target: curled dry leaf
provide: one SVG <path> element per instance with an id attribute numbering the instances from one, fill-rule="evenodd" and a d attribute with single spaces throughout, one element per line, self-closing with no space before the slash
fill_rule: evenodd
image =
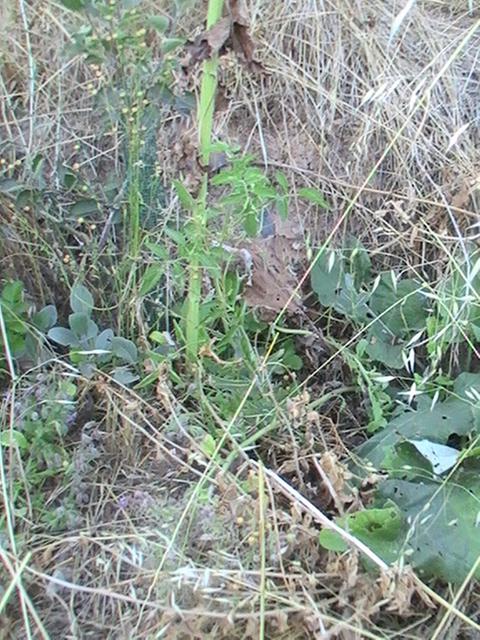
<path id="1" fill-rule="evenodd" d="M 252 258 L 251 278 L 244 291 L 244 299 L 249 306 L 258 309 L 266 321 L 273 318 L 285 308 L 288 314 L 301 313 L 303 308 L 300 294 L 297 290 L 300 274 L 305 258 L 305 247 L 301 230 L 293 228 L 292 223 L 283 222 L 275 216 L 271 235 L 249 242 L 248 251 Z"/>
<path id="2" fill-rule="evenodd" d="M 255 45 L 249 31 L 249 22 L 247 12 L 243 0 L 230 0 L 228 14 L 209 29 L 197 36 L 194 41 L 186 45 L 187 57 L 182 67 L 188 69 L 216 55 L 223 56 L 228 50 L 233 50 L 241 62 L 245 63 L 251 70 L 260 70 L 263 66 L 254 59 Z"/>

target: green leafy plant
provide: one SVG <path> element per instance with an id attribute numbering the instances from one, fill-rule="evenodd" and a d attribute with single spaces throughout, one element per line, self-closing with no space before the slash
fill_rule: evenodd
<path id="1" fill-rule="evenodd" d="M 404 411 L 391 420 L 387 425 L 356 450 L 356 473 L 361 476 L 375 471 L 384 474 L 375 494 L 375 507 L 338 519 L 338 523 L 350 530 L 387 562 L 401 561 L 411 564 L 423 575 L 456 582 L 462 582 L 480 555 L 480 539 L 478 535 L 478 519 L 480 500 L 479 462 L 480 414 L 479 375 L 463 373 L 456 379 L 451 396 L 434 404 L 425 397 L 417 409 Z M 343 542 L 331 532 L 323 531 L 319 541 L 327 548 L 338 551 L 343 549 Z"/>
<path id="2" fill-rule="evenodd" d="M 0 303 L 6 337 L 7 344 L 4 343 L 4 337 L 0 331 L 0 373 L 5 372 L 6 362 L 4 355 L 7 349 L 12 358 L 17 361 L 24 360 L 32 364 L 36 364 L 40 357 L 45 334 L 55 323 L 57 319 L 56 307 L 49 305 L 36 312 L 33 304 L 26 302 L 24 287 L 22 281 L 13 281 L 5 284 L 0 295 Z"/>
<path id="3" fill-rule="evenodd" d="M 115 336 L 113 330 L 107 329 L 101 331 L 91 317 L 94 306 L 93 296 L 82 284 L 77 284 L 71 289 L 70 304 L 72 312 L 68 317 L 69 327 L 55 326 L 48 331 L 48 338 L 58 344 L 69 348 L 71 361 L 79 365 L 82 372 L 86 375 L 91 375 L 94 364 L 104 365 L 113 361 L 122 365 L 113 369 L 111 373 L 116 380 L 124 384 L 129 384 L 139 378 L 130 367 L 138 362 L 138 351 L 136 345 L 131 341 L 122 337 Z"/>
<path id="4" fill-rule="evenodd" d="M 40 374 L 29 387 L 19 391 L 17 405 L 18 416 L 13 429 L 5 424 L 0 432 L 0 446 L 15 449 L 19 455 L 9 457 L 11 464 L 21 465 L 21 470 L 10 468 L 12 503 L 17 517 L 33 517 L 47 524 L 50 529 L 65 525 L 70 509 L 56 509 L 55 505 L 45 506 L 45 491 L 50 492 L 51 488 L 49 482 L 67 485 L 73 472 L 71 457 L 64 440 L 70 426 L 75 419 L 77 386 L 72 378 L 60 377 L 56 375 Z"/>

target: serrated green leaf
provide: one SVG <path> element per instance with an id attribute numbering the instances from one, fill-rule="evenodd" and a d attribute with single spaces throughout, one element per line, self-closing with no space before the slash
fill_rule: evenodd
<path id="1" fill-rule="evenodd" d="M 325 209 L 329 209 L 329 205 L 319 190 L 312 188 L 305 187 L 298 190 L 299 197 L 303 198 Z"/>

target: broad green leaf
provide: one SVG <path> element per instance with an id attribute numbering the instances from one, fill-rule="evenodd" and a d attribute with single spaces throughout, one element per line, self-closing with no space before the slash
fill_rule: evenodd
<path id="1" fill-rule="evenodd" d="M 114 336 L 114 332 L 110 329 L 106 329 L 100 333 L 97 337 L 95 343 L 95 348 L 101 350 L 109 351 L 111 348 L 111 342 Z"/>
<path id="2" fill-rule="evenodd" d="M 15 306 L 23 300 L 23 283 L 17 280 L 5 284 L 2 290 L 1 297 L 1 302 L 6 303 L 11 307 Z"/>
<path id="3" fill-rule="evenodd" d="M 426 298 L 419 293 L 420 287 L 416 281 L 411 279 L 400 280 L 395 288 L 390 272 L 382 274 L 378 285 L 370 297 L 370 309 L 376 317 L 382 316 L 377 321 L 380 325 L 384 325 L 396 337 L 403 338 L 424 327 L 427 315 L 426 311 L 427 303 Z"/>
<path id="4" fill-rule="evenodd" d="M 452 435 L 465 436 L 476 430 L 480 412 L 467 401 L 460 399 L 450 399 L 440 403 L 437 403 L 433 409 L 427 406 L 415 411 L 407 411 L 390 421 L 384 429 L 373 436 L 356 450 L 357 455 L 362 459 L 370 461 L 377 468 L 381 468 L 383 462 L 394 446 L 403 440 L 427 440 L 441 444 L 447 444 Z"/>
<path id="5" fill-rule="evenodd" d="M 127 386 L 135 382 L 139 379 L 139 376 L 126 367 L 120 367 L 112 370 L 112 376 L 114 380 L 125 386 Z"/>
<path id="6" fill-rule="evenodd" d="M 318 205 L 323 208 L 328 209 L 329 207 L 328 203 L 323 196 L 319 190 L 313 188 L 309 188 L 305 187 L 298 190 L 298 195 L 302 198 L 306 199 L 313 203 Z"/>
<path id="7" fill-rule="evenodd" d="M 185 44 L 185 39 L 181 38 L 167 38 L 163 40 L 161 47 L 163 53 L 168 53 L 176 49 Z"/>
<path id="8" fill-rule="evenodd" d="M 98 333 L 98 326 L 92 321 L 87 313 L 74 313 L 69 315 L 69 324 L 70 328 L 76 337 L 80 339 L 89 338 L 95 338 Z"/>
<path id="9" fill-rule="evenodd" d="M 73 312 L 77 313 L 81 313 L 90 314 L 94 306 L 94 302 L 93 297 L 86 287 L 80 284 L 75 284 L 71 291 L 70 298 L 70 305 Z"/>
<path id="10" fill-rule="evenodd" d="M 57 320 L 57 311 L 55 305 L 47 305 L 38 312 L 32 316 L 32 321 L 35 327 L 41 331 L 45 332 L 56 324 Z"/>
<path id="11" fill-rule="evenodd" d="M 336 519 L 336 523 L 372 549 L 387 562 L 394 562 L 400 550 L 399 542 L 402 530 L 404 519 L 399 509 L 393 506 L 383 508 L 376 508 L 363 510 L 345 517 Z M 331 551 L 344 551 L 348 547 L 342 539 L 340 535 L 328 529 L 323 529 L 319 537 L 320 544 Z"/>
<path id="12" fill-rule="evenodd" d="M 369 355 L 372 360 L 379 362 L 390 368 L 397 369 L 401 369 L 405 366 L 402 356 L 404 349 L 404 343 L 399 344 L 395 344 L 396 340 L 390 333 L 384 325 L 377 322 L 370 327 L 367 333 L 365 352 Z"/>
<path id="13" fill-rule="evenodd" d="M 63 346 L 77 346 L 78 342 L 75 336 L 71 330 L 66 328 L 60 327 L 55 327 L 50 329 L 47 335 L 49 339 Z"/>
<path id="14" fill-rule="evenodd" d="M 17 446 L 21 449 L 28 449 L 29 444 L 24 434 L 17 430 L 13 429 L 3 430 L 0 434 L 0 442 L 2 446 L 8 447 L 13 444 Z"/>
<path id="15" fill-rule="evenodd" d="M 410 480 L 432 478 L 433 474 L 432 464 L 423 456 L 413 444 L 408 441 L 401 441 L 390 449 L 387 453 L 382 463 L 382 467 L 388 474 L 392 478 L 398 478 Z"/>
<path id="16" fill-rule="evenodd" d="M 59 0 L 60 4 L 61 4 L 68 9 L 72 11 L 80 11 L 85 8 L 86 4 L 85 0 Z"/>
<path id="17" fill-rule="evenodd" d="M 139 295 L 144 296 L 148 294 L 156 286 L 163 276 L 165 272 L 164 266 L 157 264 L 149 265 L 143 274 L 139 290 Z"/>
<path id="18" fill-rule="evenodd" d="M 311 272 L 311 284 L 314 291 L 317 295 L 320 303 L 324 306 L 330 307 L 335 304 L 343 282 L 343 263 L 337 251 L 325 251 L 315 262 Z"/>
<path id="19" fill-rule="evenodd" d="M 135 364 L 138 360 L 138 351 L 136 345 L 131 341 L 122 337 L 113 337 L 111 341 L 111 350 L 114 355 L 119 358 L 131 364 Z"/>
<path id="20" fill-rule="evenodd" d="M 209 458 L 211 458 L 215 451 L 216 447 L 216 443 L 214 438 L 210 434 L 206 434 L 200 444 L 201 449 L 204 454 Z"/>
<path id="21" fill-rule="evenodd" d="M 421 483 L 394 479 L 385 481 L 379 488 L 378 501 L 395 502 L 410 525 L 404 529 L 402 554 L 407 562 L 413 565 L 421 577 L 437 577 L 449 582 L 459 583 L 463 581 L 480 555 L 479 515 L 480 511 L 480 467 L 473 461 L 469 468 L 461 468 L 448 483 L 426 481 Z M 371 546 L 385 559 L 382 548 Z M 476 577 L 480 579 L 480 570 L 477 566 Z"/>
<path id="22" fill-rule="evenodd" d="M 80 217 L 94 213 L 99 212 L 99 206 L 97 200 L 90 198 L 86 198 L 77 201 L 71 206 L 70 211 L 71 214 L 76 217 Z"/>
<path id="23" fill-rule="evenodd" d="M 147 18 L 147 24 L 149 25 L 157 31 L 163 33 L 168 29 L 170 21 L 167 17 L 160 15 L 152 15 Z"/>

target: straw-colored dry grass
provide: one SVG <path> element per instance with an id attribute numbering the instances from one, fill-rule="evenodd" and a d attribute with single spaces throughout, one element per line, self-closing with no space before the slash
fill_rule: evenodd
<path id="1" fill-rule="evenodd" d="M 357 496 L 342 496 L 344 437 L 360 415 L 341 410 L 337 397 L 312 417 L 304 396 L 278 410 L 278 429 L 261 443 L 266 460 L 310 500 L 311 510 L 301 508 L 294 495 L 284 496 L 273 479 L 241 455 L 226 473 L 216 461 L 208 462 L 197 441 L 195 428 L 203 417 L 193 415 L 181 392 L 161 383 L 149 402 L 106 379 L 100 382 L 81 381 L 86 412 L 68 445 L 77 468 L 72 480 L 78 505 L 69 530 L 53 536 L 27 517 L 11 520 L 0 542 L 0 586 L 14 589 L 0 621 L 0 638 L 104 639 L 183 638 L 412 638 L 479 638 L 478 595 L 470 584 L 459 594 L 439 586 L 437 596 L 407 573 L 379 578 L 361 569 L 356 552 L 337 559 L 318 548 L 314 507 Z M 480 203 L 478 166 L 480 158 L 480 13 L 466 0 L 416 2 L 390 42 L 391 25 L 403 4 L 392 0 L 313 0 L 273 2 L 255 0 L 249 3 L 260 58 L 267 73 L 255 76 L 225 59 L 221 71 L 225 108 L 216 115 L 215 135 L 255 152 L 268 168 L 282 168 L 296 184 L 318 186 L 333 206 L 319 218 L 299 203 L 292 217 L 316 246 L 330 235 L 334 244 L 348 229 L 361 238 L 380 264 L 413 271 L 433 283 L 449 259 L 475 232 Z M 1 68 L 0 153 L 24 160 L 18 174 L 28 175 L 30 157 L 43 154 L 52 191 L 56 186 L 58 162 L 80 164 L 93 183 L 121 166 L 120 141 L 102 131 L 87 88 L 93 74 L 78 57 L 70 60 L 64 51 L 73 17 L 52 2 L 19 2 L 0 5 Z M 3 276 L 19 275 L 40 303 L 55 299 L 60 306 L 77 267 L 66 260 L 69 227 L 61 224 L 63 202 L 58 202 L 59 217 L 39 223 L 29 211 L 20 216 L 0 197 L 0 269 Z M 166 153 L 157 158 L 167 182 L 179 170 L 163 141 L 193 127 L 193 122 L 163 122 L 157 136 Z M 3 392 L 2 426 L 16 422 L 23 395 L 30 393 L 31 378 Z M 100 300 L 112 301 L 108 269 L 92 267 L 80 261 Z M 201 5 L 180 25 L 187 34 L 200 30 Z M 15 461 L 5 456 L 2 474 L 4 511 L 12 518 L 4 475 Z M 72 371 L 57 361 L 48 376 L 63 376 Z M 92 156 L 79 158 L 74 145 L 87 145 Z M 18 120 L 11 105 L 20 102 L 26 115 Z M 317 468 L 329 478 L 333 494 L 327 488 Z M 54 493 L 48 499 L 56 505 L 62 498 Z M 329 374 L 342 375 L 339 366 Z"/>

